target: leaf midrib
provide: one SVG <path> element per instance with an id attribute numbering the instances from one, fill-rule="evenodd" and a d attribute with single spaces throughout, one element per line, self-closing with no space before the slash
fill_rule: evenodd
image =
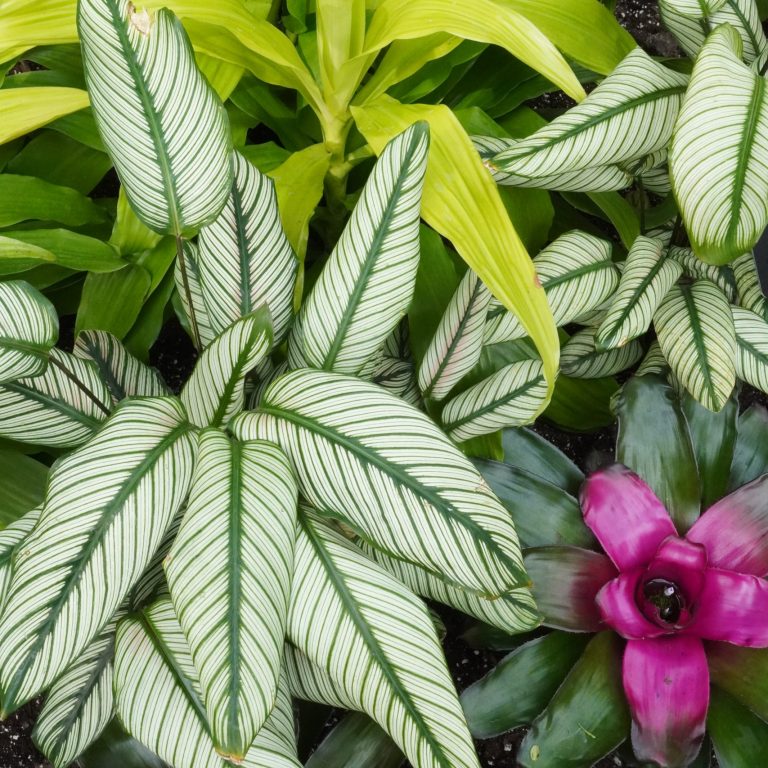
<path id="1" fill-rule="evenodd" d="M 102 423 L 98 418 L 86 414 L 78 410 L 73 406 L 44 393 L 26 386 L 17 382 L 7 382 L 0 385 L 0 390 L 5 389 L 15 392 L 25 398 L 33 400 L 60 413 L 61 414 L 94 430 Z"/>
<path id="2" fill-rule="evenodd" d="M 717 402 L 717 395 L 712 378 L 712 370 L 709 360 L 709 355 L 703 340 L 704 330 L 694 298 L 692 287 L 681 284 L 680 289 L 691 326 L 693 341 L 701 368 L 706 388 L 713 404 Z"/>

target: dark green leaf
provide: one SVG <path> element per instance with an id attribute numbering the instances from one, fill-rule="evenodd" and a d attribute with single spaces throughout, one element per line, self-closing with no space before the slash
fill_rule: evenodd
<path id="1" fill-rule="evenodd" d="M 711 692 L 707 723 L 708 730 L 713 743 L 720 768 L 754 768 L 758 766 L 768 765 L 768 724 L 748 709 L 740 705 L 730 696 L 715 686 Z"/>
<path id="2" fill-rule="evenodd" d="M 0 530 L 30 510 L 41 504 L 45 495 L 48 475 L 48 467 L 32 458 L 12 450 L 0 448 Z"/>
<path id="3" fill-rule="evenodd" d="M 571 430 L 582 432 L 590 431 L 611 425 L 615 419 L 610 407 L 611 399 L 618 389 L 618 384 L 613 377 L 594 379 L 576 379 L 560 375 L 557 381 L 552 399 L 543 416 L 561 427 Z"/>
<path id="4" fill-rule="evenodd" d="M 768 410 L 760 405 L 753 405 L 738 417 L 738 431 L 731 469 L 729 486 L 729 490 L 733 490 L 755 479 L 768 471 Z"/>
<path id="5" fill-rule="evenodd" d="M 398 768 L 405 759 L 401 751 L 388 735 L 369 717 L 361 713 L 352 713 L 345 716 L 325 738 L 306 763 L 306 768 Z"/>
<path id="6" fill-rule="evenodd" d="M 714 684 L 732 696 L 742 705 L 749 708 L 764 720 L 768 720 L 768 649 L 760 649 L 740 647 L 723 642 L 709 642 L 707 649 L 711 679 Z"/>
<path id="7" fill-rule="evenodd" d="M 82 768 L 169 768 L 166 764 L 139 742 L 126 734 L 115 718 L 95 743 L 79 758 L 78 762 Z"/>

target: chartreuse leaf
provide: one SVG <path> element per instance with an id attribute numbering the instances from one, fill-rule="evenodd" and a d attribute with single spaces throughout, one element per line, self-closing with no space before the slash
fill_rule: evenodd
<path id="1" fill-rule="evenodd" d="M 670 151 L 670 172 L 675 196 L 693 248 L 699 257 L 710 263 L 724 264 L 751 250 L 768 222 L 768 107 L 764 78 L 740 61 L 741 40 L 736 30 L 723 24 L 710 35 L 696 60 L 689 87 L 677 121 Z"/>
<path id="2" fill-rule="evenodd" d="M 735 360 L 737 349 L 734 322 L 728 300 L 714 284 L 706 280 L 700 280 L 692 285 L 676 285 L 668 293 L 654 314 L 654 324 L 660 346 L 673 372 L 683 385 L 698 401 L 711 410 L 718 411 L 725 405 L 733 390 L 736 380 Z"/>
<path id="3" fill-rule="evenodd" d="M 52 122 L 61 116 L 89 107 L 89 93 L 78 88 L 46 86 L 45 87 L 0 89 L 0 112 L 5 116 L 0 129 L 0 144 L 3 144 Z"/>
<path id="4" fill-rule="evenodd" d="M 0 609 L 2 608 L 11 578 L 12 559 L 17 547 L 29 534 L 39 519 L 41 508 L 30 509 L 0 531 Z"/>
<path id="5" fill-rule="evenodd" d="M 201 228 L 198 239 L 198 265 L 201 290 L 213 331 L 218 334 L 242 317 L 249 314 L 264 303 L 268 306 L 272 319 L 275 342 L 279 343 L 285 334 L 292 316 L 293 293 L 297 263 L 280 222 L 273 182 L 261 173 L 238 153 L 234 153 L 234 181 L 225 207 L 212 223 Z"/>
<path id="6" fill-rule="evenodd" d="M 272 338 L 269 310 L 263 306 L 242 319 L 238 320 L 213 340 L 203 352 L 181 393 L 181 398 L 188 411 L 190 420 L 198 426 L 224 427 L 244 406 L 244 380 L 247 373 L 254 369 L 270 349 Z"/>
<path id="7" fill-rule="evenodd" d="M 768 471 L 768 443 L 764 439 L 768 425 L 768 412 L 762 405 L 753 405 L 741 414 L 738 419 L 738 431 L 729 481 L 728 490 L 731 491 L 750 482 Z"/>
<path id="8" fill-rule="evenodd" d="M 53 470 L 41 519 L 14 562 L 13 575 L 0 624 L 0 682 L 3 712 L 9 713 L 52 683 L 77 658 L 108 621 L 150 561 L 167 527 L 186 497 L 194 460 L 195 443 L 181 405 L 170 397 L 133 400 L 121 405 L 107 424 L 85 446 L 59 461 Z"/>
<path id="9" fill-rule="evenodd" d="M 0 531 L 16 521 L 28 512 L 41 505 L 45 495 L 49 468 L 43 463 L 12 449 L 0 449 Z"/>
<path id="10" fill-rule="evenodd" d="M 737 303 L 742 307 L 758 315 L 768 322 L 768 301 L 762 291 L 755 263 L 755 256 L 751 253 L 746 253 L 734 261 L 732 265 L 737 291 Z"/>
<path id="11" fill-rule="evenodd" d="M 707 720 L 707 730 L 711 738 L 720 768 L 748 768 L 768 762 L 768 724 L 749 709 L 741 705 L 732 697 L 715 686 L 711 690 Z"/>
<path id="12" fill-rule="evenodd" d="M 393 139 L 383 151 L 338 242 L 301 310 L 301 339 L 291 338 L 291 345 L 300 344 L 308 366 L 352 374 L 358 373 L 371 356 L 376 353 L 407 310 L 414 288 L 419 252 L 419 214 L 429 143 L 429 131 L 425 123 L 419 123 Z"/>
<path id="13" fill-rule="evenodd" d="M 423 567 L 450 582 L 481 594 L 496 596 L 527 583 L 515 532 L 509 516 L 472 466 L 426 416 L 373 384 L 342 375 L 303 369 L 282 376 L 267 389 L 257 412 L 240 414 L 231 425 L 239 439 L 265 439 L 278 444 L 287 453 L 297 475 L 301 494 L 324 515 L 343 521 L 387 553 Z M 421 534 L 426 525 L 432 533 L 427 538 Z M 324 455 L 323 463 L 314 457 Z"/>
<path id="14" fill-rule="evenodd" d="M 564 345 L 561 352 L 561 371 L 568 377 L 594 379 L 611 376 L 631 367 L 642 358 L 644 351 L 642 344 L 637 340 L 632 340 L 619 347 L 605 350 L 601 350 L 596 347 L 595 336 L 596 328 L 586 328 L 573 335 Z"/>
<path id="15" fill-rule="evenodd" d="M 738 378 L 763 391 L 768 393 L 768 323 L 761 317 L 741 307 L 731 306 L 735 330 L 737 347 L 736 358 L 736 371 Z"/>
<path id="16" fill-rule="evenodd" d="M 118 625 L 115 654 L 115 685 L 117 714 L 128 732 L 175 768 L 225 768 L 228 764 L 215 751 L 201 696 L 200 685 L 189 649 L 170 600 L 162 599 L 141 613 L 129 616 Z M 294 726 L 290 700 L 286 686 L 281 679 L 273 711 L 240 765 L 249 768 L 300 768 L 295 753 Z"/>
<path id="17" fill-rule="evenodd" d="M 84 443 L 99 426 L 109 412 L 110 395 L 93 364 L 54 348 L 49 353 L 50 364 L 43 375 L 20 379 L 0 385 L 0 407 L 4 416 L 0 426 L 0 436 L 18 441 L 49 446 L 71 447 Z"/>
<path id="18" fill-rule="evenodd" d="M 615 378 L 611 377 L 595 379 L 577 379 L 561 375 L 558 379 L 552 400 L 544 413 L 545 418 L 566 429 L 581 432 L 585 432 L 612 425 L 615 419 L 611 411 L 610 403 L 619 386 Z"/>
<path id="19" fill-rule="evenodd" d="M 237 443 L 217 429 L 206 429 L 200 435 L 198 456 L 187 510 L 165 566 L 170 594 L 199 676 L 202 694 L 216 751 L 234 761 L 242 760 L 272 708 L 277 691 L 290 589 L 296 520 L 297 489 L 287 460 L 276 446 L 258 442 Z"/>
<path id="20" fill-rule="evenodd" d="M 494 184 L 457 119 L 445 105 L 402 105 L 389 98 L 382 97 L 375 102 L 351 110 L 357 125 L 375 151 L 381 152 L 388 138 L 417 120 L 426 119 L 430 124 L 431 146 L 422 202 L 422 216 L 431 227 L 451 241 L 468 265 L 506 308 L 515 312 L 536 346 L 544 364 L 544 372 L 550 391 L 554 384 L 559 350 L 556 330 L 547 306 L 544 292 L 538 283 L 534 269 L 522 243 L 516 234 Z"/>
<path id="21" fill-rule="evenodd" d="M 172 12 L 164 9 L 154 12 L 139 10 L 128 0 L 81 0 L 78 5 L 78 27 L 88 88 L 97 124 L 134 211 L 151 229 L 181 236 L 214 218 L 224 206 L 231 187 L 230 139 L 227 115 L 213 90 L 197 69 L 186 33 Z"/>
<path id="22" fill-rule="evenodd" d="M 41 374 L 47 369 L 49 352 L 58 339 L 58 318 L 55 308 L 44 296 L 26 282 L 18 281 L 0 283 L 0 305 L 2 309 L 0 316 L 0 382 L 7 382 L 26 377 L 33 377 Z"/>
<path id="23" fill-rule="evenodd" d="M 363 555 L 361 551 L 307 509 L 300 514 L 288 627 L 289 639 L 324 675 L 341 700 L 353 708 L 365 712 L 385 728 L 416 768 L 439 766 L 443 768 L 475 768 L 479 763 L 429 614 L 424 604 L 410 590 Z M 328 644 L 328 633 L 343 625 L 346 631 L 335 633 L 336 642 Z"/>

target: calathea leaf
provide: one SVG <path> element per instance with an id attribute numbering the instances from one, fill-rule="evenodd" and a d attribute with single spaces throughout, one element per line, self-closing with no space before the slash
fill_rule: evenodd
<path id="1" fill-rule="evenodd" d="M 200 434 L 198 457 L 188 507 L 166 564 L 170 594 L 199 676 L 213 743 L 220 754 L 235 761 L 242 760 L 271 710 L 277 691 L 289 598 L 296 522 L 297 489 L 288 461 L 276 446 L 259 442 L 238 443 L 217 429 L 207 429 Z"/>
<path id="2" fill-rule="evenodd" d="M 225 768 L 229 763 L 222 760 L 215 752 L 201 696 L 199 683 L 190 652 L 169 600 L 161 600 L 141 613 L 132 615 L 118 624 L 115 655 L 115 687 L 117 712 L 126 729 L 136 738 L 175 768 Z M 281 681 L 274 709 L 241 764 L 247 768 L 301 768 L 295 756 L 294 727 L 290 700 L 285 683 Z"/>
<path id="3" fill-rule="evenodd" d="M 755 264 L 754 254 L 746 253 L 732 263 L 733 273 L 736 281 L 737 295 L 736 300 L 740 306 L 753 312 L 768 321 L 768 301 L 763 294 Z"/>
<path id="4" fill-rule="evenodd" d="M 19 441 L 50 446 L 69 447 L 81 444 L 89 438 L 109 413 L 110 394 L 92 363 L 53 348 L 48 355 L 50 364 L 44 373 L 33 378 L 25 378 L 0 385 L 0 410 L 3 416 L 0 422 L 0 436 Z"/>
<path id="5" fill-rule="evenodd" d="M 381 154 L 344 231 L 301 311 L 301 336 L 292 338 L 291 345 L 301 343 L 307 363 L 312 367 L 355 375 L 371 356 L 377 352 L 406 311 L 413 293 L 419 254 L 419 214 L 429 143 L 428 126 L 424 122 L 415 124 L 393 139 Z"/>
<path id="6" fill-rule="evenodd" d="M 526 584 L 517 538 L 509 516 L 469 462 L 425 415 L 370 383 L 342 375 L 303 369 L 285 375 L 268 387 L 258 411 L 239 415 L 232 423 L 232 430 L 239 439 L 266 439 L 281 446 L 292 462 L 302 495 L 323 514 L 342 520 L 368 541 L 392 555 L 421 566 L 448 581 L 484 595 L 499 595 Z M 421 534 L 427 527 L 431 532 L 428 538 Z"/>
<path id="7" fill-rule="evenodd" d="M 613 375 L 631 367 L 642 358 L 644 351 L 642 344 L 636 340 L 630 341 L 619 347 L 603 350 L 596 348 L 595 333 L 595 328 L 588 328 L 580 331 L 572 336 L 564 345 L 561 352 L 561 371 L 567 376 L 586 379 L 593 379 Z"/>
<path id="8" fill-rule="evenodd" d="M 619 347 L 645 333 L 651 325 L 654 313 L 668 291 L 684 271 L 679 264 L 666 258 L 666 248 L 661 240 L 640 235 L 634 242 L 629 252 L 618 288 L 610 304 L 608 311 L 595 336 L 597 348 L 607 349 Z"/>
<path id="9" fill-rule="evenodd" d="M 198 247 L 194 243 L 185 240 L 182 245 L 183 259 L 177 259 L 174 272 L 174 279 L 183 314 L 178 317 L 192 338 L 193 342 L 201 348 L 205 348 L 216 336 L 204 300 L 200 274 Z"/>
<path id="10" fill-rule="evenodd" d="M 180 236 L 213 219 L 226 203 L 231 183 L 229 123 L 222 105 L 196 66 L 191 45 L 179 21 L 167 8 L 152 12 L 137 9 L 130 0 L 82 0 L 78 4 L 78 29 L 90 100 L 101 136 L 119 175 L 129 201 L 139 218 L 151 229 Z"/>
<path id="11" fill-rule="evenodd" d="M 237 321 L 215 338 L 203 352 L 181 394 L 181 398 L 189 414 L 190 421 L 201 427 L 209 426 L 220 427 L 225 426 L 234 414 L 242 410 L 244 403 L 244 376 L 255 367 L 269 350 L 272 341 L 271 322 L 267 306 L 262 306 L 251 314 Z"/>
<path id="12" fill-rule="evenodd" d="M 372 372 L 371 381 L 377 385 L 411 405 L 418 406 L 421 402 L 421 393 L 416 382 L 413 361 L 405 359 L 383 355 Z"/>
<path id="13" fill-rule="evenodd" d="M 723 24 L 709 36 L 696 61 L 688 90 L 676 124 L 670 152 L 670 170 L 676 199 L 694 250 L 699 257 L 711 263 L 723 264 L 733 260 L 753 247 L 768 222 L 768 105 L 764 78 L 740 61 L 741 39 L 732 27 Z"/>
<path id="14" fill-rule="evenodd" d="M 78 335 L 73 352 L 76 357 L 92 361 L 97 367 L 101 377 L 108 387 L 114 404 L 127 397 L 144 396 L 162 396 L 172 394 L 156 369 L 148 367 L 131 355 L 114 335 L 101 330 L 85 330 Z"/>
<path id="15" fill-rule="evenodd" d="M 733 316 L 737 346 L 736 361 L 736 371 L 738 378 L 763 391 L 768 393 L 768 325 L 763 318 L 746 309 L 739 307 L 731 306 Z"/>
<path id="16" fill-rule="evenodd" d="M 704 18 L 710 16 L 724 6 L 726 0 L 666 0 L 669 7 L 676 12 L 694 18 Z"/>
<path id="17" fill-rule="evenodd" d="M 456 441 L 463 441 L 479 435 L 488 434 L 505 427 L 521 426 L 533 421 L 546 396 L 546 385 L 541 361 L 537 359 L 513 363 L 503 368 L 482 382 L 471 387 L 448 402 L 442 413 L 443 424 L 450 437 Z"/>
<path id="18" fill-rule="evenodd" d="M 13 560 L 13 574 L 0 623 L 0 687 L 2 691 L 2 712 L 9 713 L 53 682 L 80 654 L 108 621 L 151 559 L 167 528 L 186 496 L 194 463 L 195 441 L 181 405 L 171 397 L 129 400 L 119 406 L 108 423 L 83 447 L 58 462 L 52 473 L 40 521 Z"/>
<path id="19" fill-rule="evenodd" d="M 285 334 L 292 316 L 293 294 L 297 268 L 297 260 L 282 228 L 273 181 L 252 166 L 239 152 L 233 153 L 234 179 L 226 205 L 217 218 L 210 224 L 201 228 L 198 240 L 198 265 L 201 289 L 213 331 L 217 334 L 264 303 L 268 306 L 273 320 L 275 342 L 279 343 Z"/>
<path id="20" fill-rule="evenodd" d="M 3 605 L 11 577 L 11 565 L 13 556 L 16 549 L 25 539 L 39 519 L 41 508 L 37 508 L 28 512 L 23 516 L 9 525 L 0 532 L 0 611 Z"/>
<path id="21" fill-rule="evenodd" d="M 736 293 L 733 279 L 730 268 L 706 263 L 696 256 L 690 248 L 671 246 L 668 250 L 668 257 L 682 266 L 684 275 L 692 280 L 705 279 L 715 284 L 731 302 L 736 300 Z"/>
<path id="22" fill-rule="evenodd" d="M 309 511 L 303 510 L 299 519 L 295 568 L 288 625 L 290 641 L 315 665 L 325 672 L 342 700 L 367 713 L 388 731 L 416 768 L 458 768 L 478 766 L 476 755 L 427 607 L 402 584 L 363 555 L 361 551 Z M 328 643 L 329 632 L 335 635 L 335 643 Z"/>
<path id="23" fill-rule="evenodd" d="M 451 300 L 425 353 L 418 375 L 419 386 L 424 396 L 439 400 L 443 399 L 458 382 L 472 369 L 479 359 L 482 349 L 485 320 L 491 294 L 472 270 L 468 270 Z"/>
<path id="24" fill-rule="evenodd" d="M 52 304 L 41 294 L 28 283 L 20 281 L 0 282 L 0 305 L 2 309 L 0 316 L 0 382 L 12 381 L 19 378 L 38 376 L 44 372 L 47 365 L 49 352 L 57 340 L 58 334 L 58 317 Z"/>
<path id="25" fill-rule="evenodd" d="M 710 410 L 719 411 L 728 400 L 735 384 L 736 342 L 733 319 L 727 299 L 712 282 L 701 280 L 692 285 L 677 285 L 671 289 L 654 315 L 654 324 L 661 348 L 674 374 L 695 399 Z"/>

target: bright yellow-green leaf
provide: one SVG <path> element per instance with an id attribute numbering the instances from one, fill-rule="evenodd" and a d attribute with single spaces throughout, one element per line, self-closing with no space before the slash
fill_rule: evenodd
<path id="1" fill-rule="evenodd" d="M 87 92 L 78 88 L 55 87 L 38 87 L 34 88 L 16 88 L 0 90 L 0 145 L 28 133 L 49 123 L 64 115 L 83 109 L 89 105 L 89 98 Z"/>
<path id="2" fill-rule="evenodd" d="M 378 154 L 390 139 L 418 120 L 429 121 L 431 134 L 430 154 L 422 201 L 422 216 L 427 223 L 450 240 L 467 263 L 506 307 L 515 312 L 538 348 L 551 392 L 557 370 L 559 346 L 555 325 L 543 290 L 537 279 L 533 265 L 508 216 L 495 185 L 479 158 L 469 138 L 451 111 L 444 105 L 402 105 L 387 96 L 363 107 L 353 107 L 352 112 L 358 128 Z"/>
<path id="3" fill-rule="evenodd" d="M 227 100 L 243 75 L 244 70 L 242 66 L 227 62 L 204 53 L 198 52 L 195 58 L 198 67 L 222 101 Z"/>

